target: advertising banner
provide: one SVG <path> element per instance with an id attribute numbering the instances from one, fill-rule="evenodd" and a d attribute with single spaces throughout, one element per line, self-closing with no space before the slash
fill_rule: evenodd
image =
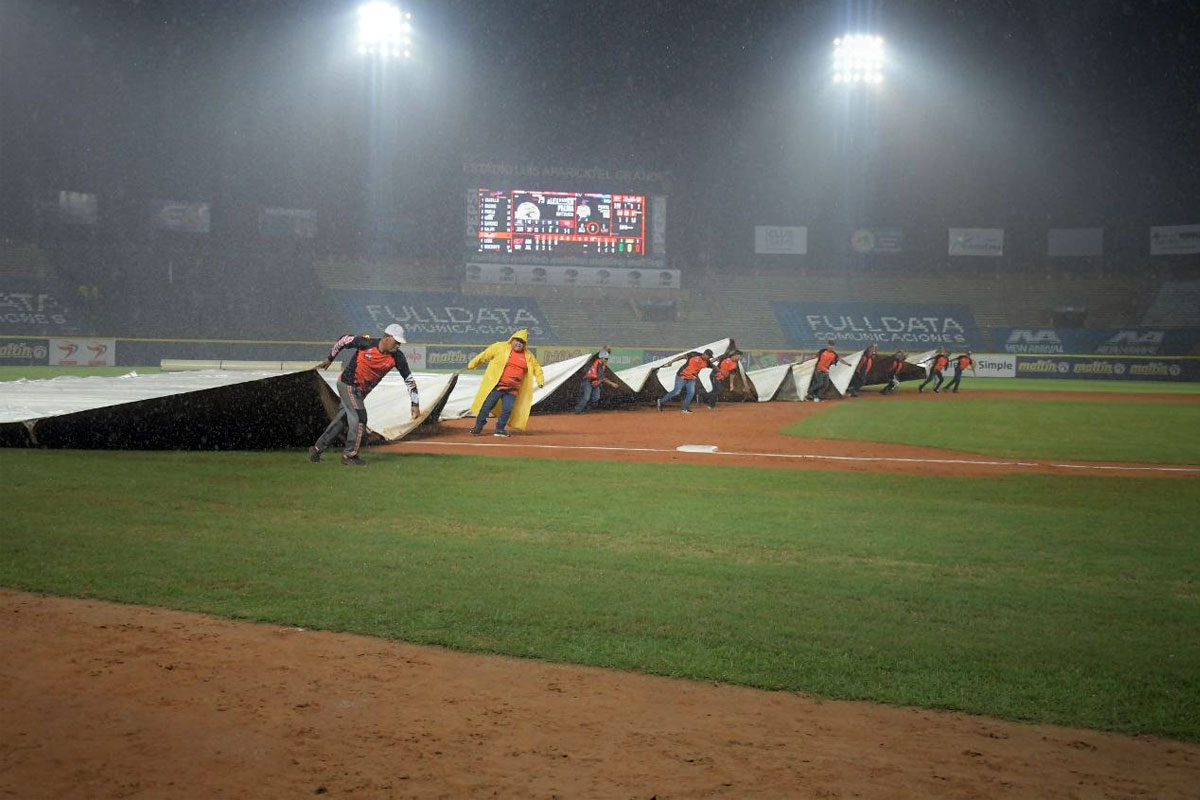
<path id="1" fill-rule="evenodd" d="M 317 212 L 312 209 L 299 209 L 266 207 L 262 209 L 260 216 L 260 232 L 265 236 L 273 238 L 315 238 L 317 230 Z"/>
<path id="2" fill-rule="evenodd" d="M 775 301 L 771 304 L 789 345 L 804 349 L 821 348 L 829 340 L 842 347 L 858 350 L 873 342 L 883 350 L 891 348 L 928 349 L 942 345 L 949 347 L 970 347 L 983 342 L 970 307 L 957 305 L 868 304 L 856 303 L 794 303 Z"/>
<path id="3" fill-rule="evenodd" d="M 48 344 L 46 340 L 21 340 L 0 340 L 0 364 L 7 365 L 44 365 L 48 363 Z"/>
<path id="4" fill-rule="evenodd" d="M 59 220 L 65 224 L 95 226 L 98 221 L 98 198 L 96 194 L 63 190 L 58 193 L 58 212 Z"/>
<path id="5" fill-rule="evenodd" d="M 429 370 L 464 370 L 469 360 L 482 351 L 483 346 L 461 347 L 430 345 L 425 348 L 426 352 L 425 359 L 425 368 Z"/>
<path id="6" fill-rule="evenodd" d="M 1053 228 L 1048 231 L 1047 254 L 1052 257 L 1076 257 L 1099 256 L 1103 255 L 1103 228 Z"/>
<path id="7" fill-rule="evenodd" d="M 202 202 L 182 202 L 166 200 L 152 200 L 150 204 L 150 215 L 151 227 L 160 230 L 176 232 L 208 234 L 210 230 L 210 204 Z"/>
<path id="8" fill-rule="evenodd" d="M 950 228 L 949 233 L 949 256 L 984 256 L 997 257 L 1003 255 L 1004 235 L 1004 229 L 982 228 Z"/>
<path id="9" fill-rule="evenodd" d="M 861 228 L 852 232 L 850 238 L 851 251 L 860 254 L 890 254 L 903 252 L 903 230 L 899 228 Z"/>
<path id="10" fill-rule="evenodd" d="M 1053 356 L 1017 356 L 1017 376 L 1045 378 L 1174 381 L 1200 381 L 1200 360 L 1192 358 L 1154 358 L 1150 359 L 1110 357 Z"/>
<path id="11" fill-rule="evenodd" d="M 49 365 L 54 366 L 115 366 L 116 339 L 59 338 L 51 338 L 49 342 Z"/>
<path id="12" fill-rule="evenodd" d="M 1009 378 L 1016 377 L 1017 356 L 1008 354 L 975 353 L 971 356 L 975 362 L 975 374 L 971 377 Z M 948 374 L 953 374 L 952 367 L 948 369 Z M 965 374 L 971 374 L 969 368 Z"/>
<path id="13" fill-rule="evenodd" d="M 506 339 L 519 329 L 529 329 L 532 346 L 557 343 L 557 337 L 534 298 L 481 295 L 472 296 L 449 293 L 357 291 L 344 290 L 337 292 L 355 332 L 381 335 L 386 325 L 397 322 L 404 326 L 408 340 L 414 343 L 426 342 L 484 344 Z"/>
<path id="14" fill-rule="evenodd" d="M 994 328 L 990 331 L 994 349 L 1006 353 L 1049 354 L 1150 355 L 1188 355 L 1196 353 L 1200 345 L 1200 329 L 1153 329 L 1145 328 L 1111 329 L 1001 328 Z"/>
<path id="15" fill-rule="evenodd" d="M 807 227 L 789 227 L 755 226 L 755 254 L 807 254 Z"/>
<path id="16" fill-rule="evenodd" d="M 1187 225 L 1150 227 L 1150 255 L 1169 255 L 1192 254 L 1200 253 L 1200 224 L 1191 224 Z"/>
<path id="17" fill-rule="evenodd" d="M 657 288 L 680 289 L 681 272 L 677 270 L 646 268 L 632 268 L 480 263 L 473 262 L 466 265 L 466 282 L 473 284 L 498 285 L 531 285 L 630 288 Z"/>
<path id="18" fill-rule="evenodd" d="M 18 282 L 5 280 L 0 282 L 0 333 L 6 334 L 27 335 L 31 333 L 49 334 L 60 333 L 72 333 L 75 325 L 74 315 L 70 307 L 62 301 L 62 295 L 53 289 L 48 289 L 43 282 Z"/>

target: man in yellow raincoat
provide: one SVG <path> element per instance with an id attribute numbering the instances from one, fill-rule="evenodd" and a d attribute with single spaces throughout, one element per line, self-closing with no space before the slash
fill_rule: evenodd
<path id="1" fill-rule="evenodd" d="M 497 402 L 502 404 L 494 435 L 500 437 L 509 437 L 508 426 L 524 431 L 532 403 L 534 378 L 539 389 L 545 385 L 543 371 L 535 356 L 528 349 L 528 330 L 522 329 L 513 334 L 508 341 L 496 342 L 470 360 L 466 368 L 473 369 L 485 363 L 488 365 L 470 411 L 477 414 L 471 435 L 480 435 Z"/>

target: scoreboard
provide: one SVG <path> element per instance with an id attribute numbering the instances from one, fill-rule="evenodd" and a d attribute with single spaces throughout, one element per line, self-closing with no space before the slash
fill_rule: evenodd
<path id="1" fill-rule="evenodd" d="M 519 189 L 505 190 L 478 188 L 478 213 L 476 253 L 495 255 L 526 255 L 556 257 L 618 256 L 637 259 L 646 255 L 646 195 L 543 191 Z"/>

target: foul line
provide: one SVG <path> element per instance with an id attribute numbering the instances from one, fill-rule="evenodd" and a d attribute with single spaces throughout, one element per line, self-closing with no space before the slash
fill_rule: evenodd
<path id="1" fill-rule="evenodd" d="M 1074 464 L 966 459 L 831 455 L 827 454 L 792 454 L 726 451 L 719 450 L 707 455 L 854 462 L 875 462 L 1008 467 L 1044 467 L 1087 470 L 1174 472 L 1200 473 L 1200 467 L 1134 466 Z M 634 452 L 676 454 L 680 452 L 674 449 L 634 447 L 535 444 L 515 443 L 437 442 L 425 441 L 402 441 L 398 443 L 423 446 L 430 445 L 450 447 L 479 448 L 511 448 L 516 447 L 542 449 L 614 452 Z"/>

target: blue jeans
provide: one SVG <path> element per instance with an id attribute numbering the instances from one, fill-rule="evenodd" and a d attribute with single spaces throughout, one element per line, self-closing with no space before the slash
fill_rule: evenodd
<path id="1" fill-rule="evenodd" d="M 946 388 L 954 392 L 957 392 L 962 379 L 963 369 L 956 367 L 954 373 L 952 380 L 947 384 Z"/>
<path id="2" fill-rule="evenodd" d="M 594 386 L 587 380 L 582 381 L 582 390 L 580 399 L 575 408 L 575 413 L 584 413 L 588 405 L 598 403 L 600 399 L 600 388 L 599 384 Z"/>
<path id="3" fill-rule="evenodd" d="M 511 414 L 517 398 L 517 393 L 508 391 L 495 387 L 489 393 L 484 400 L 474 425 L 474 431 L 482 431 L 487 419 L 498 400 L 501 404 L 501 411 L 496 426 L 496 431 L 504 431 Z"/>
<path id="4" fill-rule="evenodd" d="M 697 379 L 685 379 L 677 374 L 675 384 L 672 390 L 658 401 L 659 405 L 664 405 L 670 400 L 684 393 L 683 406 L 683 410 L 688 411 L 695 394 Z"/>

